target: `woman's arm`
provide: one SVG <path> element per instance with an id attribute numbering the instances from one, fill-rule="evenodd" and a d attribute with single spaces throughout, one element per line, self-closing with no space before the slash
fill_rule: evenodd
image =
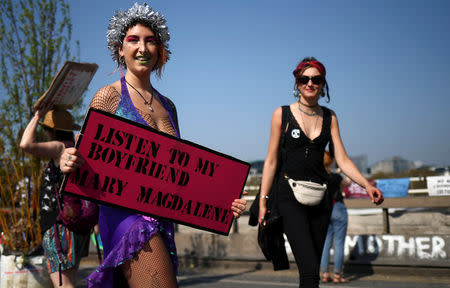
<path id="1" fill-rule="evenodd" d="M 344 174 L 340 176 L 342 177 L 342 179 L 340 183 L 341 190 L 344 190 L 344 188 L 349 187 L 351 185 L 352 181 L 351 179 Z M 339 167 L 336 171 L 336 173 L 341 174 L 342 172 L 342 171 Z"/>
<path id="2" fill-rule="evenodd" d="M 334 146 L 335 156 L 336 162 L 338 166 L 342 169 L 343 173 L 355 182 L 366 189 L 367 192 L 372 201 L 373 202 L 378 205 L 382 203 L 383 199 L 382 192 L 377 188 L 371 185 L 369 182 L 362 174 L 356 166 L 351 160 L 348 156 L 346 152 L 342 141 L 340 135 L 339 127 L 337 118 L 333 110 L 332 113 L 331 130 L 331 134 Z"/>
<path id="3" fill-rule="evenodd" d="M 58 161 L 61 154 L 65 147 L 63 143 L 59 141 L 55 141 L 41 142 L 42 143 L 35 142 L 36 134 L 36 129 L 39 121 L 46 112 L 45 110 L 38 110 L 27 126 L 22 136 L 20 144 L 20 148 L 26 152 L 38 157 L 47 158 L 51 158 Z"/>
<path id="4" fill-rule="evenodd" d="M 109 113 L 114 114 L 116 110 L 120 100 L 120 95 L 117 91 L 112 85 L 108 85 L 101 88 L 97 91 L 92 100 L 89 107 L 98 109 Z M 60 160 L 60 168 L 63 173 L 67 174 L 72 172 L 81 167 L 84 161 L 76 148 L 71 147 L 63 150 Z"/>
<path id="5" fill-rule="evenodd" d="M 278 154 L 279 144 L 281 132 L 282 112 L 282 108 L 278 107 L 274 112 L 272 116 L 271 125 L 271 131 L 269 143 L 268 153 L 265 160 L 264 165 L 262 177 L 260 195 L 260 199 L 255 199 L 255 201 L 259 201 L 259 218 L 258 220 L 261 225 L 263 225 L 263 218 L 266 213 L 267 208 L 266 206 L 267 198 L 266 198 L 269 194 L 273 181 L 278 163 Z"/>

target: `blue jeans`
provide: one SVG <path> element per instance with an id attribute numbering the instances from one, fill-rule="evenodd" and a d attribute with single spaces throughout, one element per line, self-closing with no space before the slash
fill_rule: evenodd
<path id="1" fill-rule="evenodd" d="M 348 217 L 347 210 L 343 202 L 335 202 L 334 204 L 325 242 L 321 260 L 320 269 L 323 272 L 328 272 L 328 269 L 330 254 L 331 243 L 334 242 L 334 273 L 341 273 L 342 271 L 344 256 L 344 248 L 348 222 Z"/>

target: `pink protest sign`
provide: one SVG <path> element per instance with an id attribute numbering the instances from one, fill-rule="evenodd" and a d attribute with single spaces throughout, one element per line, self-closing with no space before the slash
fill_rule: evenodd
<path id="1" fill-rule="evenodd" d="M 165 219 L 228 236 L 234 216 L 230 208 L 233 201 L 240 197 L 247 177 L 250 165 L 245 162 L 188 141 L 165 134 L 149 127 L 120 117 L 91 108 L 88 112 L 76 147 L 85 160 L 85 165 L 65 178 L 62 189 L 66 193 L 74 194 L 102 204 L 132 211 L 141 214 Z"/>
<path id="2" fill-rule="evenodd" d="M 354 182 L 352 182 L 349 186 L 344 188 L 345 197 L 350 199 L 361 198 L 370 198 L 365 189 Z M 369 180 L 369 182 L 371 185 L 376 187 L 376 182 L 373 180 Z"/>

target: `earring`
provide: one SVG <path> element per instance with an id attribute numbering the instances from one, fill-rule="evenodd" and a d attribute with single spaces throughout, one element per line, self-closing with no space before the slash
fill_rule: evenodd
<path id="1" fill-rule="evenodd" d="M 293 96 L 296 98 L 300 98 L 301 95 L 300 94 L 299 89 L 298 91 L 297 86 L 295 82 L 293 92 Z"/>
<path id="2" fill-rule="evenodd" d="M 125 61 L 124 56 L 120 56 L 119 59 L 119 63 L 121 66 L 125 66 Z"/>
<path id="3" fill-rule="evenodd" d="M 126 68 L 125 59 L 124 61 L 124 56 L 120 56 L 118 60 L 119 65 L 118 67 L 120 71 L 121 78 L 124 77 L 124 69 Z"/>

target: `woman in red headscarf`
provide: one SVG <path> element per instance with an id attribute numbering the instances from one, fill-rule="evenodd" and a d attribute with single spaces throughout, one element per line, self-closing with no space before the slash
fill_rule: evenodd
<path id="1" fill-rule="evenodd" d="M 328 174 L 323 164 L 325 147 L 330 143 L 330 150 L 334 151 L 337 164 L 348 177 L 366 189 L 373 203 L 379 206 L 383 201 L 382 193 L 377 187 L 372 186 L 348 157 L 341 139 L 336 114 L 331 110 L 318 104 L 319 98 L 325 96 L 329 99 L 329 90 L 326 78 L 326 70 L 323 64 L 311 57 L 303 59 L 293 72 L 295 78 L 294 95 L 299 99 L 290 105 L 277 108 L 273 113 L 271 125 L 271 133 L 268 151 L 264 166 L 259 203 L 259 223 L 264 228 L 269 213 L 267 201 L 275 201 L 276 205 L 269 205 L 277 208 L 282 217 L 283 230 L 287 237 L 296 261 L 300 275 L 300 287 L 319 287 L 319 273 L 321 256 L 331 213 L 331 197 L 327 197 L 326 186 L 328 179 Z"/>

